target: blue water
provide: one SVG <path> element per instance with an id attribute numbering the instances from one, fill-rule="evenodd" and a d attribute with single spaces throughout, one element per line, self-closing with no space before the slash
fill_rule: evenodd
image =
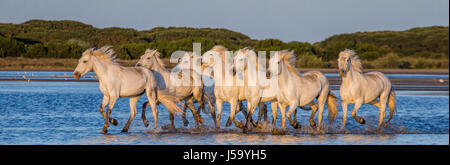
<path id="1" fill-rule="evenodd" d="M 150 128 L 145 128 L 140 118 L 141 112 L 141 106 L 146 100 L 145 96 L 138 101 L 138 113 L 130 128 L 129 133 L 119 133 L 129 117 L 129 107 L 127 98 L 120 98 L 116 104 L 111 115 L 119 121 L 119 126 L 110 126 L 108 135 L 100 134 L 104 121 L 98 110 L 102 97 L 97 82 L 38 82 L 0 81 L 0 144 L 178 144 L 255 144 L 335 144 L 339 145 L 352 144 L 374 144 L 378 145 L 405 144 L 449 144 L 449 102 L 448 91 L 444 91 L 444 94 L 432 91 L 423 92 L 417 91 L 397 91 L 398 101 L 397 112 L 387 129 L 382 133 L 373 133 L 377 123 L 378 111 L 376 107 L 365 105 L 358 111 L 358 115 L 364 117 L 366 121 L 365 125 L 357 124 L 350 114 L 347 121 L 347 131 L 339 129 L 342 118 L 342 112 L 339 108 L 339 117 L 335 123 L 326 125 L 326 134 L 314 134 L 310 128 L 308 120 L 310 111 L 298 111 L 298 119 L 303 128 L 296 130 L 291 128 L 286 120 L 289 135 L 271 135 L 271 124 L 265 124 L 262 129 L 256 129 L 246 134 L 234 126 L 224 127 L 229 114 L 229 104 L 224 105 L 220 130 L 213 130 L 213 122 L 209 114 L 201 114 L 206 124 L 200 128 L 194 128 L 192 114 L 188 112 L 187 117 L 190 122 L 189 127 L 184 127 L 179 116 L 175 117 L 176 129 L 163 129 L 165 125 L 169 124 L 168 112 L 160 105 L 159 128 L 153 131 L 153 118 L 151 112 L 147 111 L 147 117 L 150 123 Z M 244 120 L 242 114 L 237 114 L 237 120 Z M 269 120 L 271 121 L 271 110 L 269 109 Z M 281 125 L 279 116 L 277 127 Z M 339 91 L 334 91 L 337 95 Z"/>
<path id="2" fill-rule="evenodd" d="M 38 78 L 43 79 L 41 78 L 50 79 L 66 79 L 57 76 L 72 76 L 73 72 L 67 71 L 0 71 L 0 78 L 9 79 L 13 79 L 14 77 L 17 79 L 22 79 L 24 75 L 26 79 L 34 79 Z M 450 75 L 446 74 L 384 74 L 389 78 L 421 78 L 448 79 Z M 85 79 L 97 79 L 95 78 L 91 78 L 91 76 L 95 76 L 95 72 L 90 72 L 85 75 L 84 76 Z M 328 77 L 337 77 L 340 76 L 336 73 L 325 73 L 324 75 Z M 67 79 L 73 79 L 73 77 L 67 77 Z"/>

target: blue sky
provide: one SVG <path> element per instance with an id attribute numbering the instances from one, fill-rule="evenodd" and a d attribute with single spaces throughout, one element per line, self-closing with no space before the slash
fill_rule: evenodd
<path id="1" fill-rule="evenodd" d="M 436 25 L 449 26 L 449 0 L 314 0 L 278 0 L 221 0 L 178 0 L 88 0 L 0 0 L 0 22 L 19 23 L 32 19 L 59 20 L 77 20 L 100 28 L 107 27 L 117 27 L 132 28 L 140 30 L 146 30 L 160 26 L 164 27 L 173 26 L 202 27 L 225 28 L 243 33 L 255 39 L 277 38 L 286 41 L 300 41 L 315 42 L 323 40 L 334 34 L 366 31 L 389 30 L 405 30 L 410 28 Z"/>

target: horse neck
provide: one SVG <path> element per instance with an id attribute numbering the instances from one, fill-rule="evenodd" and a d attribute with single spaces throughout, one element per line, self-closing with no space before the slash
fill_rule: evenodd
<path id="1" fill-rule="evenodd" d="M 167 85 L 171 84 L 169 83 L 170 77 L 170 72 L 164 67 L 160 64 L 158 62 L 156 59 L 157 57 L 153 57 L 156 58 L 154 59 L 152 67 L 148 68 L 151 70 L 160 74 L 164 79 L 165 84 Z"/>
<path id="2" fill-rule="evenodd" d="M 343 83 L 355 81 L 358 81 L 358 77 L 362 77 L 363 75 L 359 72 L 353 69 L 353 68 L 350 64 L 349 68 L 350 68 L 349 70 L 343 78 L 342 76 L 342 79 Z"/>
<path id="3" fill-rule="evenodd" d="M 93 69 L 94 73 L 95 71 L 97 78 L 98 76 L 99 81 L 102 81 L 105 77 L 108 70 L 108 65 L 112 65 L 114 64 L 110 64 L 106 62 L 104 62 L 97 58 L 93 56 L 92 55 Z"/>
<path id="4" fill-rule="evenodd" d="M 222 61 L 222 65 L 214 64 L 213 66 L 214 76 L 213 78 L 216 83 L 220 81 L 225 82 L 230 80 L 226 80 L 226 78 L 231 78 L 235 76 L 230 72 L 226 69 L 230 69 L 225 66 L 225 62 Z"/>
<path id="5" fill-rule="evenodd" d="M 286 86 L 286 85 L 291 83 L 291 80 L 292 82 L 294 77 L 295 79 L 295 76 L 299 76 L 298 74 L 296 75 L 296 73 L 292 73 L 286 65 L 287 64 L 282 63 L 282 69 L 280 75 L 278 76 L 278 80 L 279 84 L 281 87 Z M 281 84 L 285 84 L 285 85 L 281 85 Z"/>
<path id="6" fill-rule="evenodd" d="M 256 65 L 251 62 L 249 62 L 245 70 L 244 71 L 244 78 L 247 78 L 247 81 L 250 82 L 257 82 L 259 78 L 259 69 L 261 68 L 256 68 Z M 253 74 L 257 74 L 255 75 L 250 75 L 249 77 L 249 68 L 255 69 L 254 70 L 255 73 L 251 73 Z"/>

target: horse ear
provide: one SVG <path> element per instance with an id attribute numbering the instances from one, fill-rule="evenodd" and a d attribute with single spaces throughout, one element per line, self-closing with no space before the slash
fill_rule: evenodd
<path id="1" fill-rule="evenodd" d="M 293 50 L 292 49 L 289 53 L 289 54 L 294 55 L 295 51 Z"/>

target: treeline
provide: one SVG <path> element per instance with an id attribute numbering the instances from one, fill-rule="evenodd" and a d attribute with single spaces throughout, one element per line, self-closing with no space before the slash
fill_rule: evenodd
<path id="1" fill-rule="evenodd" d="M 336 67 L 336 61 L 338 52 L 346 48 L 354 49 L 363 60 L 363 65 L 368 68 L 448 68 L 449 51 L 448 46 L 449 28 L 437 26 L 411 29 L 404 31 L 391 31 L 365 32 L 334 35 L 321 42 L 313 43 L 292 41 L 287 43 L 277 39 L 254 40 L 243 34 L 225 29 L 201 28 L 171 27 L 166 28 L 160 27 L 142 31 L 124 28 L 98 28 L 75 21 L 55 21 L 31 20 L 20 24 L 12 24 L 0 23 L 0 57 L 54 58 L 79 58 L 85 49 L 95 46 L 112 45 L 116 51 L 120 59 L 138 59 L 147 48 L 158 49 L 164 57 L 168 57 L 172 52 L 179 50 L 192 51 L 192 42 L 200 42 L 204 52 L 219 44 L 224 46 L 231 50 L 235 50 L 245 47 L 252 47 L 257 51 L 268 51 L 285 49 L 294 50 L 297 56 L 297 63 L 298 67 L 319 68 Z"/>

